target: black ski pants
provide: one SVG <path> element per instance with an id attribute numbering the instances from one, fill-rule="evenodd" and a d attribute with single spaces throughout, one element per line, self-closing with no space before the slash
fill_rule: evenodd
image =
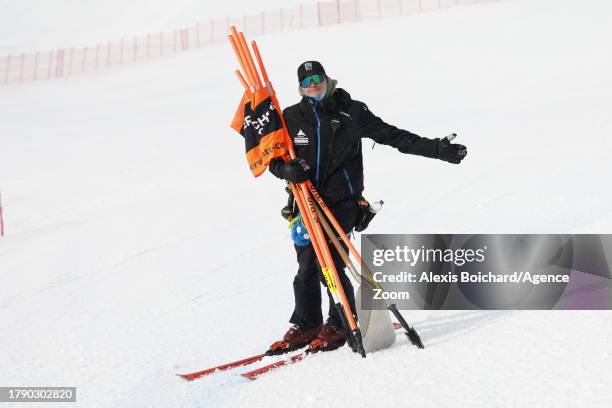
<path id="1" fill-rule="evenodd" d="M 295 301 L 295 307 L 289 322 L 299 326 L 303 329 L 310 329 L 321 325 L 323 321 L 321 306 L 322 299 L 321 295 L 320 282 L 327 286 L 314 250 L 311 244 L 304 246 L 295 246 L 299 268 L 293 282 Z M 358 205 L 354 200 L 338 202 L 329 208 L 347 235 L 351 232 L 354 227 L 358 212 Z M 356 317 L 354 291 L 350 280 L 347 276 L 344 269 L 344 263 L 332 243 L 327 242 L 333 258 L 336 269 L 353 313 Z M 341 321 L 331 295 L 328 289 L 329 303 L 328 322 L 338 327 L 342 327 Z"/>

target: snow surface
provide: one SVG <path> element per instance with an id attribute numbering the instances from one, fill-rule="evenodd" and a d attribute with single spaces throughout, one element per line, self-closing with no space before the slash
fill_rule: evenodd
<path id="1" fill-rule="evenodd" d="M 0 239 L 0 268 L 3 278 L 0 294 L 0 385 L 77 386 L 79 407 L 243 407 L 381 406 L 446 407 L 611 407 L 611 312 L 407 312 L 428 348 L 419 351 L 400 337 L 393 348 L 360 359 L 344 348 L 283 369 L 253 382 L 228 373 L 187 383 L 174 376 L 258 353 L 286 330 L 291 309 L 295 257 L 280 210 L 286 198 L 281 183 L 269 175 L 253 180 L 244 161 L 242 140 L 228 126 L 242 90 L 232 74 L 236 62 L 229 46 L 211 48 L 145 64 L 73 78 L 5 87 L 0 90 L 0 188 L 4 205 L 6 236 Z M 387 121 L 430 138 L 458 131 L 458 141 L 469 145 L 469 155 L 461 166 L 400 154 L 389 147 L 365 145 L 366 196 L 385 200 L 385 208 L 369 229 L 369 233 L 604 233 L 612 231 L 612 193 L 609 186 L 611 139 L 612 58 L 610 52 L 612 3 L 602 0 L 507 0 L 401 18 L 260 37 L 259 44 L 284 107 L 297 101 L 295 67 L 305 59 L 320 58 L 333 78 Z"/>

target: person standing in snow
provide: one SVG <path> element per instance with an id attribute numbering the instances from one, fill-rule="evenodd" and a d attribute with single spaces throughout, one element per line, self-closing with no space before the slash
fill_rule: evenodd
<path id="1" fill-rule="evenodd" d="M 283 114 L 297 157 L 287 162 L 277 158 L 270 163 L 270 171 L 277 177 L 293 184 L 310 180 L 335 216 L 347 235 L 361 222 L 359 202 L 364 188 L 364 181 L 361 138 L 369 138 L 378 143 L 391 146 L 404 153 L 439 159 L 458 165 L 468 153 L 465 146 L 451 143 L 448 139 L 428 139 L 388 124 L 371 112 L 365 103 L 352 99 L 347 91 L 336 87 L 337 81 L 330 78 L 319 61 L 306 61 L 298 67 L 299 92 L 302 97 L 300 102 L 283 110 Z M 297 254 L 298 270 L 293 282 L 295 305 L 290 321 L 292 325 L 281 340 L 271 345 L 271 352 L 285 352 L 307 345 L 316 339 L 316 349 L 334 349 L 344 344 L 346 336 L 329 290 L 330 305 L 327 319 L 324 325 L 322 316 L 320 282 L 326 285 L 311 244 L 301 242 L 294 246 Z M 355 299 L 352 285 L 344 270 L 344 263 L 335 249 L 330 247 L 336 268 L 351 308 L 356 317 Z"/>

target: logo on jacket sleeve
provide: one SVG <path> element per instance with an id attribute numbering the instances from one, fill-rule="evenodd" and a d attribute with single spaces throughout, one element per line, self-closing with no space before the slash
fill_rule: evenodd
<path id="1" fill-rule="evenodd" d="M 294 138 L 294 144 L 299 145 L 307 145 L 309 144 L 309 140 L 307 136 L 303 131 L 304 130 L 300 129 L 297 134 Z"/>

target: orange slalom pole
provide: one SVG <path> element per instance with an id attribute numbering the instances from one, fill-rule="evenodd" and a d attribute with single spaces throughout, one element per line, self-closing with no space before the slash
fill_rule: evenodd
<path id="1" fill-rule="evenodd" d="M 239 32 L 238 34 L 240 43 L 244 50 L 246 55 L 247 61 L 254 73 L 257 73 L 257 69 L 255 66 L 254 62 L 247 44 L 243 33 Z M 260 78 L 259 75 L 256 75 L 257 84 L 260 88 L 262 87 L 262 83 Z"/>
<path id="2" fill-rule="evenodd" d="M 266 70 L 258 48 L 256 43 L 257 42 L 253 40 L 251 43 L 253 49 L 261 71 L 263 78 L 266 83 L 270 83 L 269 78 L 267 74 L 267 70 Z"/>
<path id="3" fill-rule="evenodd" d="M 325 215 L 321 213 L 321 209 L 317 208 L 317 213 L 325 232 L 332 242 L 334 246 L 346 265 L 351 271 L 357 283 L 361 283 L 361 279 L 365 279 L 373 288 L 382 288 L 382 286 L 377 282 L 373 280 L 373 274 L 365 264 L 361 264 L 361 266 L 366 272 L 365 276 L 358 271 L 349 256 L 348 252 L 342 245 L 341 241 L 345 243 L 349 239 L 346 233 L 340 234 L 334 231 L 327 221 Z M 347 240 L 343 240 L 345 236 Z"/>
<path id="4" fill-rule="evenodd" d="M 308 217 L 308 213 L 306 208 L 306 204 L 304 202 L 303 197 L 299 188 L 295 183 L 290 183 L 291 189 L 297 193 L 294 197 L 295 197 L 299 209 L 302 214 L 306 214 L 306 217 L 304 217 L 305 226 L 309 232 L 314 230 L 311 221 L 310 217 Z M 324 260 L 323 255 L 315 238 L 311 237 L 311 242 L 313 243 L 313 247 L 318 260 Z"/>
<path id="5" fill-rule="evenodd" d="M 329 268 L 335 281 L 337 282 L 337 289 L 350 329 L 353 331 L 357 329 L 357 325 L 350 308 L 346 294 L 342 285 L 332 257 L 327 245 L 327 241 L 321 227 L 319 219 L 316 213 L 316 208 L 312 198 L 309 194 L 306 199 L 315 222 L 314 228 L 318 241 L 322 243 L 324 256 L 328 259 L 329 264 Z M 307 181 L 302 184 L 312 185 L 311 181 Z M 304 186 L 302 187 L 306 190 L 306 194 L 308 194 L 308 187 Z"/>
<path id="6" fill-rule="evenodd" d="M 269 92 L 271 96 L 276 94 L 270 81 L 262 59 L 259 50 L 255 41 L 251 41 L 251 45 L 255 54 L 259 67 L 261 73 L 264 81 L 265 86 L 267 87 Z M 278 106 L 278 101 L 276 101 L 276 102 Z"/>
<path id="7" fill-rule="evenodd" d="M 248 49 L 245 49 L 240 41 L 240 34 L 236 31 L 236 27 L 232 26 L 232 46 L 235 46 L 238 53 L 241 65 L 246 74 L 249 79 L 249 82 L 256 92 L 259 88 L 257 84 L 257 78 L 256 80 L 257 73 L 253 71 L 251 66 L 249 65 L 249 61 L 247 57 Z"/>
<path id="8" fill-rule="evenodd" d="M 323 233 L 321 229 L 321 222 L 317 216 L 316 212 L 318 210 L 309 196 L 307 211 L 303 196 L 304 192 L 295 189 L 296 184 L 290 183 L 291 188 L 296 192 L 295 197 L 301 213 L 306 215 L 303 219 L 310 234 L 311 242 L 315 251 L 317 258 L 321 264 L 321 268 L 333 298 L 339 298 L 334 300 L 340 304 L 343 310 L 348 324 L 353 336 L 357 336 L 358 328 L 343 287 L 340 280 Z M 363 348 L 359 334 L 358 346 Z M 365 357 L 365 353 L 362 349 L 358 351 Z M 302 183 L 297 188 L 305 188 Z M 329 265 L 326 268 L 325 264 Z"/>
<path id="9" fill-rule="evenodd" d="M 309 192 L 303 182 L 297 185 L 299 189 L 305 189 L 306 192 L 294 189 L 296 184 L 291 183 L 292 187 L 296 192 L 295 196 L 301 213 L 307 215 L 303 218 L 310 235 L 312 244 L 318 259 L 321 264 L 321 268 L 328 285 L 330 292 L 337 294 L 339 302 L 342 307 L 351 331 L 357 330 L 357 325 L 350 308 L 348 300 L 329 250 L 325 237 L 321 228 L 321 221 L 316 213 L 317 209 L 310 195 L 305 201 L 303 195 Z M 333 284 L 330 279 L 333 279 Z"/>
<path id="10" fill-rule="evenodd" d="M 233 25 L 231 29 L 232 33 L 229 37 L 231 43 L 238 60 L 251 85 L 255 91 L 257 90 L 255 77 L 249 66 L 246 57 L 245 52 L 240 43 L 238 33 Z"/>
<path id="11" fill-rule="evenodd" d="M 246 92 L 250 95 L 251 93 L 249 86 L 243 76 L 239 70 L 235 70 L 234 72 L 243 86 Z"/>
<path id="12" fill-rule="evenodd" d="M 280 105 L 268 77 L 266 69 L 262 59 L 255 41 L 252 41 L 252 45 L 262 73 L 264 80 L 269 87 L 268 91 L 277 110 L 279 114 L 283 127 L 287 129 L 286 123 L 284 119 Z M 291 159 L 297 158 L 296 157 L 291 139 L 288 136 L 288 131 L 285 134 L 285 141 L 289 151 L 289 155 Z M 297 190 L 301 192 L 301 189 Z"/>
<path id="13" fill-rule="evenodd" d="M 332 243 L 345 264 L 349 268 L 358 284 L 361 282 L 361 277 L 359 273 L 350 258 L 346 250 L 342 245 L 338 236 L 334 232 L 322 213 L 317 207 L 316 211 L 319 218 L 322 226 L 325 232 L 332 242 Z"/>
<path id="14" fill-rule="evenodd" d="M 309 180 L 296 186 L 300 189 L 295 191 L 301 213 L 306 215 L 305 220 L 307 224 L 306 227 L 310 233 L 315 251 L 317 246 L 323 247 L 319 251 L 318 258 L 320 261 L 325 258 L 325 263 L 330 271 L 338 289 L 338 294 L 350 328 L 353 331 L 357 329 L 357 325 L 351 310 L 343 287 L 340 282 L 339 276 L 332 257 L 326 242 L 325 236 L 321 228 L 321 223 L 317 214 L 315 205 L 310 197 L 308 187 L 315 188 Z M 290 138 L 288 144 L 292 158 L 296 157 L 292 147 Z M 279 108 L 279 113 L 284 126 L 284 118 Z M 274 102 L 278 110 L 278 103 L 273 95 Z M 308 205 L 306 213 L 303 207 Z M 326 267 L 322 262 L 322 269 Z M 300 200 L 302 204 L 300 207 Z"/>
<path id="15" fill-rule="evenodd" d="M 346 237 L 342 228 L 331 211 L 327 206 L 322 198 L 318 193 L 311 182 L 308 187 L 311 194 L 317 202 L 332 225 L 342 240 L 346 244 L 349 249 L 350 253 L 354 256 L 359 265 L 364 266 L 362 259 L 359 253 L 350 240 Z"/>
<path id="16" fill-rule="evenodd" d="M 239 52 L 242 64 L 244 65 L 247 74 L 253 87 L 257 90 L 259 89 L 258 85 L 258 81 L 256 72 L 252 70 L 247 54 L 249 54 L 248 48 L 246 48 L 241 40 L 240 33 L 236 30 L 235 26 L 231 26 L 231 35 L 234 43 Z"/>

